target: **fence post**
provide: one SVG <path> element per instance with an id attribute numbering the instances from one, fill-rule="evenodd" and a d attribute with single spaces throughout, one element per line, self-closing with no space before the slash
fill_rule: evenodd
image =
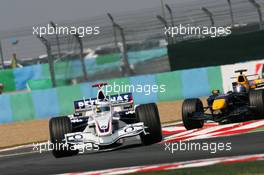
<path id="1" fill-rule="evenodd" d="M 54 62 L 53 57 L 51 53 L 51 48 L 50 44 L 47 39 L 46 39 L 43 37 L 37 36 L 38 39 L 43 43 L 46 48 L 47 52 L 48 60 L 49 67 L 51 80 L 52 84 L 52 87 L 56 87 L 56 81 L 55 77 Z"/>
<path id="2" fill-rule="evenodd" d="M 58 52 L 59 58 L 63 57 L 62 56 L 60 46 L 59 38 L 57 33 L 55 32 L 56 39 Z M 50 21 L 51 26 L 53 27 L 56 32 L 56 28 L 57 28 L 54 22 L 52 21 Z"/>
<path id="3" fill-rule="evenodd" d="M 86 80 L 88 80 L 88 75 L 86 69 L 85 61 L 84 59 L 83 48 L 83 44 L 82 40 L 79 36 L 79 34 L 75 34 L 74 36 L 79 44 L 80 52 L 80 59 L 82 67 L 84 78 Z"/>
<path id="4" fill-rule="evenodd" d="M 259 18 L 259 29 L 262 30 L 263 30 L 263 20 L 262 16 L 261 7 L 255 0 L 249 0 L 250 3 L 256 8 Z"/>
<path id="5" fill-rule="evenodd" d="M 165 20 L 162 16 L 158 15 L 156 16 L 159 21 L 164 25 L 166 29 L 169 29 L 169 26 L 167 20 L 166 22 L 166 18 Z M 166 39 L 168 43 L 168 45 L 173 43 L 173 39 L 171 35 L 170 37 L 170 35 L 167 31 L 166 35 Z"/>
<path id="6" fill-rule="evenodd" d="M 5 67 L 4 62 L 3 52 L 2 47 L 2 40 L 0 40 L 0 55 L 1 59 L 2 69 L 6 68 Z"/>
<path id="7" fill-rule="evenodd" d="M 211 24 L 212 27 L 216 26 L 215 25 L 214 18 L 213 17 L 213 13 L 206 8 L 205 7 L 201 7 L 201 10 L 209 17 Z"/>
<path id="8" fill-rule="evenodd" d="M 232 28 L 234 25 L 234 20 L 233 11 L 232 7 L 231 0 L 227 0 L 229 7 L 229 9 L 231 21 Z"/>
<path id="9" fill-rule="evenodd" d="M 107 13 L 107 14 L 111 21 L 115 32 L 115 29 L 118 29 L 120 32 L 122 42 L 122 46 L 120 46 L 120 50 L 122 55 L 121 62 L 121 70 L 123 75 L 127 75 L 129 76 L 134 74 L 133 70 L 131 69 L 128 61 L 127 50 L 126 40 L 123 27 L 122 28 L 119 24 L 115 23 L 113 16 L 109 13 Z M 117 46 L 116 36 L 114 36 L 115 38 L 115 43 Z"/>

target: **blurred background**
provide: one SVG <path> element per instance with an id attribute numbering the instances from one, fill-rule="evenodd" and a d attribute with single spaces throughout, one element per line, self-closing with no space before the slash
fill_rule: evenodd
<path id="1" fill-rule="evenodd" d="M 127 76 L 164 72 L 175 70 L 168 56 L 167 45 L 195 39 L 203 39 L 208 36 L 178 36 L 168 39 L 164 34 L 164 26 L 189 25 L 194 26 L 231 26 L 234 34 L 247 33 L 262 30 L 262 16 L 261 9 L 264 5 L 264 1 L 244 0 L 188 0 L 184 1 L 164 0 L 146 0 L 134 2 L 115 0 L 110 2 L 102 0 L 98 1 L 42 1 L 35 2 L 28 0 L 21 2 L 14 0 L 8 2 L 1 2 L 0 12 L 6 15 L 1 15 L 0 42 L 1 69 L 20 68 L 12 74 L 15 78 L 13 87 L 6 87 L 4 91 L 9 91 L 29 89 L 40 89 L 105 79 Z M 100 26 L 100 35 L 88 35 L 82 38 L 74 35 L 52 35 L 40 37 L 32 34 L 34 26 L 48 26 L 46 24 L 62 26 Z M 5 71 L 0 74 L 6 77 L 10 76 L 10 71 Z M 7 86 L 12 82 L 5 82 Z"/>

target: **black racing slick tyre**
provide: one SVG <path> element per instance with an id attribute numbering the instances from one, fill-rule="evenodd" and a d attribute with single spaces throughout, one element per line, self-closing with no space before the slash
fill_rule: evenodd
<path id="1" fill-rule="evenodd" d="M 143 122 L 146 127 L 145 130 L 148 134 L 144 135 L 146 134 L 143 133 L 140 135 L 142 143 L 145 145 L 148 145 L 156 143 L 161 141 L 162 139 L 162 135 L 161 126 L 158 109 L 156 104 L 154 103 L 149 103 L 151 104 L 146 104 L 140 105 L 137 107 L 136 108 L 136 117 L 139 122 Z"/>
<path id="2" fill-rule="evenodd" d="M 253 90 L 249 92 L 249 101 L 250 105 L 252 108 L 253 113 L 258 117 L 260 117 L 264 118 L 264 90 Z"/>
<path id="3" fill-rule="evenodd" d="M 202 128 L 204 124 L 204 122 L 203 120 L 199 120 L 193 119 L 194 116 L 192 115 L 196 112 L 203 112 L 203 105 L 200 99 L 196 99 L 197 98 L 193 99 L 188 99 L 184 100 L 183 104 L 182 105 L 182 120 L 185 127 L 188 130 L 200 128 Z"/>
<path id="4" fill-rule="evenodd" d="M 72 125 L 70 119 L 67 117 L 57 117 L 49 119 L 49 123 L 50 138 L 52 145 L 53 143 L 53 148 L 52 152 L 54 156 L 54 157 L 59 158 L 63 157 L 72 156 L 78 154 L 78 150 L 71 150 L 73 149 L 69 146 L 71 145 L 65 145 L 65 142 L 63 141 L 64 137 L 65 134 L 73 132 L 72 131 Z"/>

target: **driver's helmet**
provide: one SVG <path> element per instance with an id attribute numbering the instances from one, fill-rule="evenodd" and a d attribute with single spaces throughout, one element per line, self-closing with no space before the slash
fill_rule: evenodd
<path id="1" fill-rule="evenodd" d="M 237 84 L 237 85 L 233 87 L 233 91 L 239 93 L 244 93 L 248 92 L 248 87 L 247 89 L 246 85 L 241 84 Z"/>
<path id="2" fill-rule="evenodd" d="M 96 105 L 96 113 L 99 113 L 106 112 L 110 111 L 110 105 L 107 103 L 100 103 Z"/>

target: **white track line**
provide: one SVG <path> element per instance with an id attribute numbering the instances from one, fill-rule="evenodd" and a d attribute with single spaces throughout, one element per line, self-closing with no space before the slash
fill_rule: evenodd
<path id="1" fill-rule="evenodd" d="M 192 136 L 201 135 L 213 132 L 217 130 L 226 128 L 238 125 L 239 124 L 229 124 L 227 125 L 220 125 L 211 127 L 204 129 L 202 129 L 196 132 L 192 133 L 188 135 L 184 135 L 187 136 Z"/>
<path id="2" fill-rule="evenodd" d="M 185 131 L 184 132 L 172 135 L 165 138 L 165 141 L 172 139 L 184 137 L 190 137 L 201 136 L 201 138 L 207 138 L 206 137 L 205 135 L 209 133 L 213 133 L 213 132 L 218 130 L 221 129 L 231 127 L 239 124 L 229 124 L 227 125 L 220 125 L 211 127 L 204 129 L 197 129 Z M 221 131 L 224 132 L 226 131 Z M 204 134 L 204 137 L 203 136 Z"/>
<path id="3" fill-rule="evenodd" d="M 168 126 L 170 127 L 166 127 L 162 129 L 162 131 L 175 132 L 179 131 L 186 130 L 185 127 L 181 126 Z"/>
<path id="4" fill-rule="evenodd" d="M 246 129 L 252 129 L 264 126 L 264 120 L 260 120 L 262 121 L 257 121 L 246 123 L 236 123 L 232 124 L 222 125 L 213 126 L 208 128 L 202 129 L 198 129 L 181 132 L 164 138 L 165 143 L 167 141 L 175 139 L 189 140 L 193 140 L 209 138 L 215 137 L 220 134 L 223 133 L 223 134 L 231 131 L 242 131 Z M 228 129 L 224 130 L 222 130 L 226 128 Z M 220 130 L 222 131 L 217 131 Z"/>
<path id="5" fill-rule="evenodd" d="M 259 127 L 263 125 L 264 125 L 264 120 L 260 120 L 262 121 L 257 121 L 252 123 L 240 126 L 241 127 L 234 128 L 228 131 L 233 131 L 237 130 L 248 129 Z"/>
<path id="6" fill-rule="evenodd" d="M 15 153 L 3 155 L 0 155 L 0 158 L 8 157 L 12 157 L 16 156 L 25 155 L 37 153 L 40 153 L 37 151 L 31 151 L 27 152 Z"/>
<path id="7" fill-rule="evenodd" d="M 32 144 L 28 144 L 26 145 L 22 145 L 8 148 L 0 149 L 0 153 L 3 152 L 16 150 L 21 149 L 33 147 L 35 146 Z M 46 144 L 49 142 L 39 142 L 41 143 L 37 143 L 40 144 Z"/>
<path id="8" fill-rule="evenodd" d="M 171 135 L 172 136 L 165 137 L 165 140 L 173 139 L 179 137 L 183 137 L 181 136 L 187 135 L 196 131 L 198 130 L 196 129 L 192 130 L 190 130 L 175 134 Z"/>
<path id="9" fill-rule="evenodd" d="M 23 145 L 14 147 L 1 149 L 0 152 L 4 152 L 9 151 L 20 149 L 26 148 L 33 147 L 33 144 L 28 144 L 30 145 Z"/>

